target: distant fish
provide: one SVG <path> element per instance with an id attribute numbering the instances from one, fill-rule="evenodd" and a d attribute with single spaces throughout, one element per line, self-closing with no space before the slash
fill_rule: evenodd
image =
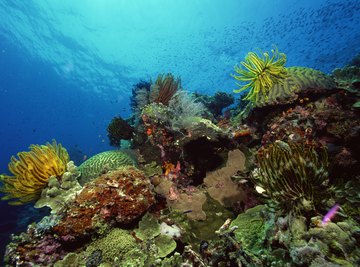
<path id="1" fill-rule="evenodd" d="M 322 226 L 324 226 L 329 222 L 330 222 L 333 217 L 335 216 L 338 211 L 340 207 L 340 205 L 339 204 L 335 204 L 327 213 L 322 220 Z"/>

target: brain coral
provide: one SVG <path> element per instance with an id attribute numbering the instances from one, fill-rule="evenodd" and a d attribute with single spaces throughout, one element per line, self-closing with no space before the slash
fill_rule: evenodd
<path id="1" fill-rule="evenodd" d="M 69 204 L 69 208 L 65 216 L 58 225 L 54 228 L 55 232 L 61 236 L 73 237 L 75 238 L 85 236 L 94 232 L 97 228 L 105 223 L 112 224 L 116 222 L 124 224 L 130 223 L 144 213 L 154 202 L 154 198 L 149 179 L 140 171 L 132 166 L 125 166 L 102 175 L 93 181 L 86 184 L 81 192 L 75 199 L 73 203 Z"/>
<path id="2" fill-rule="evenodd" d="M 107 171 L 116 169 L 117 168 L 123 166 L 135 165 L 134 160 L 126 153 L 119 150 L 113 150 L 109 151 L 106 151 L 95 155 L 84 162 L 78 167 L 81 173 L 81 176 L 79 180 L 80 184 L 83 185 L 99 176 L 101 174 Z"/>

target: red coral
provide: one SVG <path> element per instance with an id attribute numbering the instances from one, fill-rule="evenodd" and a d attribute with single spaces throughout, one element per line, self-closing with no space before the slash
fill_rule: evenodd
<path id="1" fill-rule="evenodd" d="M 133 221 L 146 211 L 154 202 L 154 197 L 151 188 L 150 182 L 146 176 L 140 171 L 133 167 L 128 167 L 110 172 L 101 176 L 92 182 L 88 183 L 77 197 L 64 218 L 54 229 L 57 234 L 65 237 L 72 236 L 76 238 L 90 234 L 96 230 L 96 226 L 105 222 L 111 224 L 116 222 L 125 224 Z"/>

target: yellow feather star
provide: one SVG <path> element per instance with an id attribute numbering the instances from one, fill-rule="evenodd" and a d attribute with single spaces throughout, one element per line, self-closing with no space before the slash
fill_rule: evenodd
<path id="1" fill-rule="evenodd" d="M 28 152 L 18 152 L 18 160 L 16 157 L 12 156 L 8 166 L 10 172 L 15 176 L 0 175 L 0 181 L 4 184 L 0 187 L 0 191 L 6 195 L 2 197 L 2 200 L 19 199 L 8 203 L 12 205 L 21 205 L 38 199 L 43 188 L 47 185 L 48 179 L 52 176 L 60 177 L 66 170 L 66 165 L 69 161 L 69 156 L 65 148 L 64 148 L 54 140 L 52 144 L 48 143 L 45 145 L 31 145 Z"/>
<path id="2" fill-rule="evenodd" d="M 235 72 L 240 75 L 232 74 L 231 76 L 242 83 L 236 83 L 240 88 L 233 91 L 238 93 L 248 89 L 251 89 L 244 99 L 253 102 L 257 102 L 259 99 L 259 95 L 262 94 L 267 100 L 268 94 L 271 89 L 275 84 L 280 83 L 287 77 L 287 71 L 284 66 L 286 62 L 286 55 L 283 53 L 279 53 L 278 50 L 272 50 L 272 54 L 271 58 L 268 52 L 263 53 L 263 57 L 261 57 L 257 54 L 253 52 L 249 52 L 245 58 L 245 61 L 240 62 L 243 67 L 239 66 L 234 67 Z"/>

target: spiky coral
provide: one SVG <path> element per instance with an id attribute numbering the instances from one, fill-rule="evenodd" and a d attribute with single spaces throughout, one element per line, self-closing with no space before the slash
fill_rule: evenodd
<path id="1" fill-rule="evenodd" d="M 314 210 L 325 199 L 327 194 L 332 190 L 328 185 L 328 160 L 327 151 L 325 147 L 316 148 L 313 144 L 296 143 L 292 142 L 286 143 L 282 141 L 277 141 L 272 144 L 260 149 L 257 156 L 259 167 L 253 174 L 254 180 L 256 184 L 264 188 L 271 199 L 279 203 L 285 210 L 304 211 Z"/>
<path id="2" fill-rule="evenodd" d="M 65 148 L 62 147 L 60 143 L 58 145 L 54 139 L 52 144 L 48 143 L 45 145 L 30 145 L 30 152 L 21 152 L 17 154 L 19 159 L 13 156 L 8 166 L 10 172 L 15 176 L 0 175 L 0 179 L 4 185 L 0 189 L 1 192 L 6 193 L 2 200 L 17 199 L 19 200 L 8 202 L 13 205 L 19 205 L 33 201 L 37 199 L 51 176 L 60 177 L 65 171 L 67 162 L 69 162 L 69 156 Z"/>
<path id="3" fill-rule="evenodd" d="M 279 53 L 278 50 L 272 50 L 272 56 L 267 52 L 263 53 L 263 57 L 253 52 L 249 52 L 245 58 L 245 61 L 242 61 L 241 64 L 245 69 L 240 66 L 235 66 L 234 68 L 235 72 L 240 75 L 232 74 L 231 76 L 237 80 L 241 82 L 236 84 L 241 88 L 233 91 L 238 93 L 248 89 L 251 89 L 247 95 L 244 99 L 255 103 L 259 100 L 259 95 L 267 96 L 273 86 L 278 83 L 281 83 L 283 79 L 287 77 L 287 71 L 284 66 L 286 62 L 286 55 L 283 53 Z M 247 83 L 243 85 L 240 83 Z"/>

